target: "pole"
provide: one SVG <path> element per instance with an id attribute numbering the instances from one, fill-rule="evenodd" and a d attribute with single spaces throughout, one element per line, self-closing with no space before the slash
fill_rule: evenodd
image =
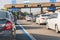
<path id="1" fill-rule="evenodd" d="M 43 7 L 41 5 L 41 14 L 43 14 Z"/>
<path id="2" fill-rule="evenodd" d="M 30 15 L 31 13 L 31 7 L 30 9 Z"/>

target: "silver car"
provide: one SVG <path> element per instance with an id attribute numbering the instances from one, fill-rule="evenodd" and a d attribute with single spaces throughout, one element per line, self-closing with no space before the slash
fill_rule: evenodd
<path id="1" fill-rule="evenodd" d="M 16 31 L 16 26 L 15 28 L 14 18 L 12 14 L 13 13 L 10 13 L 6 11 L 1 11 L 0 9 L 0 36 L 9 37 L 13 37 L 14 40 L 16 36 L 15 37 Z"/>

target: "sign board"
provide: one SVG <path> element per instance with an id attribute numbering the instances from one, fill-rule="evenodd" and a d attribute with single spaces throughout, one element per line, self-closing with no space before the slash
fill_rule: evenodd
<path id="1" fill-rule="evenodd" d="M 56 9 L 56 8 L 55 4 L 51 4 L 49 8 L 48 6 L 48 10 L 50 10 L 55 11 Z"/>
<path id="2" fill-rule="evenodd" d="M 21 10 L 17 8 L 12 8 L 8 10 L 11 12 L 19 12 Z"/>
<path id="3" fill-rule="evenodd" d="M 12 4 L 16 4 L 16 0 L 11 0 Z"/>
<path id="4" fill-rule="evenodd" d="M 56 2 L 56 0 L 50 0 L 50 2 Z"/>
<path id="5" fill-rule="evenodd" d="M 56 7 L 54 6 L 52 7 L 48 7 L 47 10 L 55 11 L 56 9 Z"/>

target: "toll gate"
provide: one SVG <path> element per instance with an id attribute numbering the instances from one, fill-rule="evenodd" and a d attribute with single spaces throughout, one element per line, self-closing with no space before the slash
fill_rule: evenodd
<path id="1" fill-rule="evenodd" d="M 12 5 L 12 4 L 7 4 L 4 7 L 8 9 L 12 8 L 12 6 L 15 6 L 15 8 L 19 8 L 20 9 L 20 12 L 22 8 L 30 8 L 30 13 L 31 13 L 31 8 L 41 8 L 41 13 L 45 12 L 43 11 L 43 8 L 50 8 L 50 9 L 53 9 L 54 8 L 55 11 L 55 8 L 54 7 L 59 8 L 60 7 L 60 2 L 54 2 L 54 3 L 29 3 L 29 4 L 14 4 Z M 52 8 L 51 7 L 52 6 Z M 53 6 L 55 6 L 53 7 Z"/>

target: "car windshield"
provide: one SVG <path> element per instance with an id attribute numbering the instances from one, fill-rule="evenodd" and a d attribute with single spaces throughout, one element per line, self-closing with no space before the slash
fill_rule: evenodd
<path id="1" fill-rule="evenodd" d="M 0 11 L 0 18 L 8 18 L 8 16 L 7 12 L 4 12 Z"/>
<path id="2" fill-rule="evenodd" d="M 52 13 L 51 18 L 57 18 L 58 14 L 56 13 L 54 14 L 53 15 Z"/>

